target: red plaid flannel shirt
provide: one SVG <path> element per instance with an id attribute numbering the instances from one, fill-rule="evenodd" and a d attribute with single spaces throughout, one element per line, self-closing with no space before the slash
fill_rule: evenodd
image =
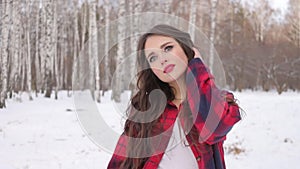
<path id="1" fill-rule="evenodd" d="M 203 63 L 200 58 L 194 58 L 189 63 L 186 75 L 187 95 L 188 104 L 195 118 L 194 124 L 191 130 L 197 131 L 198 135 L 196 139 L 199 141 L 195 144 L 192 144 L 192 139 L 193 135 L 189 133 L 185 136 L 194 155 L 200 169 L 225 169 L 223 146 L 223 142 L 226 138 L 226 134 L 230 131 L 234 124 L 241 119 L 238 105 L 227 103 L 224 98 L 225 96 L 233 98 L 233 94 L 223 90 L 218 89 L 214 83 L 213 78 Z M 108 165 L 107 169 L 119 169 L 122 162 L 126 157 L 119 155 L 121 154 L 125 154 L 126 150 L 127 140 L 123 133 L 119 139 L 113 156 Z M 163 127 L 165 131 L 172 127 L 175 121 L 179 111 L 172 102 L 168 102 L 163 114 L 159 118 L 159 123 L 163 123 Z M 160 162 L 165 152 L 157 150 L 155 154 L 149 157 L 142 168 L 145 169 L 154 169 L 158 168 Z M 162 149 L 165 149 L 170 138 L 170 134 L 167 134 L 161 141 Z"/>

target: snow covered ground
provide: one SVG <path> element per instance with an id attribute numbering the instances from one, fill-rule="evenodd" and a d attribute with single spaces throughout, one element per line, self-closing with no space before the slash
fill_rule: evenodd
<path id="1" fill-rule="evenodd" d="M 22 102 L 18 99 L 13 99 L 7 100 L 7 109 L 0 109 L 0 169 L 105 169 L 112 154 L 106 152 L 93 141 L 88 138 L 81 125 L 74 107 L 74 101 L 73 97 L 68 97 L 66 92 L 59 92 L 59 100 L 50 99 L 46 99 L 40 96 L 31 101 L 28 100 L 26 94 L 22 95 Z M 239 101 L 240 106 L 245 110 L 243 120 L 237 124 L 229 134 L 225 143 L 226 154 L 225 156 L 228 169 L 270 169 L 297 168 L 297 162 L 300 158 L 300 132 L 298 131 L 300 127 L 300 92 L 287 92 L 279 95 L 275 92 L 256 92 L 246 91 L 241 93 L 236 92 L 235 94 Z M 114 111 L 116 106 L 109 99 L 109 94 L 102 98 L 103 102 L 97 107 L 111 128 L 117 132 L 120 132 L 122 123 L 121 116 Z"/>

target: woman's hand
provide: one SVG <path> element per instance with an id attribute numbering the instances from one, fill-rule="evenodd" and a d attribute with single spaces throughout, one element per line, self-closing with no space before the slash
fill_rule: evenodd
<path id="1" fill-rule="evenodd" d="M 194 47 L 193 46 L 193 50 L 195 53 L 194 58 L 200 58 L 202 61 L 203 59 L 199 51 L 199 50 Z"/>

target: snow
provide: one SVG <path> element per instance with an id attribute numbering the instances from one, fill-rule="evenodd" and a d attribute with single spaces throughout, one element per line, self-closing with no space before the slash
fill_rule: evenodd
<path id="1" fill-rule="evenodd" d="M 298 130 L 299 125 L 300 111 L 300 96 L 298 92 L 290 92 L 279 95 L 275 92 L 268 93 L 262 92 L 248 92 L 242 93 L 236 93 L 237 98 L 240 100 L 240 106 L 246 111 L 244 119 L 234 127 L 232 131 L 228 135 L 228 139 L 225 145 L 231 145 L 229 144 L 239 143 L 241 148 L 245 149 L 245 153 L 243 153 L 239 156 L 229 155 L 225 156 L 228 168 L 250 168 L 261 169 L 270 168 L 274 169 L 285 168 L 297 168 L 297 162 L 300 158 L 299 152 L 300 148 L 299 142 L 300 140 L 300 134 Z"/>
<path id="2" fill-rule="evenodd" d="M 29 101 L 26 94 L 22 94 L 21 99 L 11 99 L 7 100 L 7 109 L 0 109 L 0 169 L 105 169 L 112 153 L 95 144 L 95 140 L 91 140 L 80 121 L 80 119 L 75 110 L 74 97 L 68 97 L 66 92 L 60 92 L 58 100 L 44 98 L 40 95 L 34 98 L 34 101 Z M 240 105 L 245 111 L 243 114 L 243 120 L 236 125 L 228 135 L 224 145 L 225 147 L 225 158 L 228 169 L 261 169 L 270 168 L 274 169 L 291 168 L 296 168 L 300 150 L 300 135 L 297 130 L 300 125 L 299 121 L 300 97 L 299 93 L 290 91 L 279 95 L 274 91 L 268 93 L 259 91 L 254 92 L 250 91 L 236 92 L 235 93 Z M 109 100 L 111 93 L 107 93 L 102 99 L 102 103 L 97 105 L 98 109 L 108 125 L 118 134 L 120 134 L 124 121 L 123 116 L 120 112 L 127 104 L 117 104 Z M 127 92 L 123 98 L 128 97 Z"/>

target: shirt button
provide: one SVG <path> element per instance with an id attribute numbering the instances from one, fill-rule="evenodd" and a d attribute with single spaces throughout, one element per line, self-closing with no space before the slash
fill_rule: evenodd
<path id="1" fill-rule="evenodd" d="M 199 156 L 195 159 L 198 161 L 200 161 L 201 157 Z"/>

